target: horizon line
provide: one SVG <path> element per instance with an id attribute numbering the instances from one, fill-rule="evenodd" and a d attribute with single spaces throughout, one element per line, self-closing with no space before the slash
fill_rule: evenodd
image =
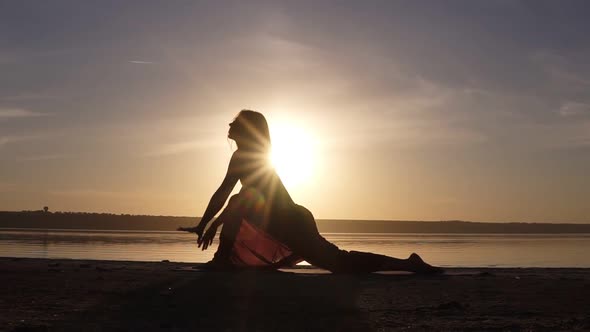
<path id="1" fill-rule="evenodd" d="M 410 222 L 433 223 L 458 222 L 465 223 L 488 224 L 534 224 L 557 225 L 590 225 L 590 221 L 575 222 L 571 221 L 558 222 L 528 221 L 480 221 L 456 219 L 424 220 L 413 220 L 391 219 L 358 219 L 336 218 L 316 218 L 317 221 L 351 221 L 360 222 L 364 221 L 377 222 Z M 0 210 L 0 213 L 29 213 L 34 212 L 56 214 L 88 214 L 126 216 L 139 217 L 156 217 L 179 218 L 203 218 L 200 216 L 167 215 L 134 214 L 126 213 L 98 212 L 70 211 L 57 211 L 31 210 L 10 211 L 6 210 Z"/>

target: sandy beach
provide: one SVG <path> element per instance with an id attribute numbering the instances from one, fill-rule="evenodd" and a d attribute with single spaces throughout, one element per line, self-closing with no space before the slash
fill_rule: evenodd
<path id="1" fill-rule="evenodd" d="M 590 330 L 590 269 L 448 269 L 445 275 L 425 276 L 400 273 L 360 275 L 335 275 L 311 268 L 299 268 L 281 271 L 212 272 L 199 270 L 199 265 L 173 262 L 129 262 L 0 258 L 0 278 L 3 286 L 0 290 L 0 329 L 8 331 L 153 331 L 157 330 L 174 331 L 195 330 L 206 331 L 289 331 L 329 330 L 374 331 L 400 330 L 407 331 L 435 330 L 440 331 L 551 331 Z"/>

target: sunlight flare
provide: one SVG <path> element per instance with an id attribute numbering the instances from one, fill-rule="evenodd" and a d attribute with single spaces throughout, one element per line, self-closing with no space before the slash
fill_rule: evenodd
<path id="1" fill-rule="evenodd" d="M 295 125 L 286 123 L 272 123 L 271 128 L 272 150 L 270 158 L 273 165 L 284 184 L 288 187 L 294 187 L 312 181 L 314 172 L 315 154 L 315 141 L 311 135 L 304 129 Z"/>

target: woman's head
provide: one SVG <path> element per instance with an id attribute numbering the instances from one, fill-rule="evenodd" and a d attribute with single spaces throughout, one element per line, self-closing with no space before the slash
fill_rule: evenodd
<path id="1" fill-rule="evenodd" d="M 269 128 L 266 119 L 261 113 L 250 110 L 241 110 L 232 122 L 228 133 L 228 138 L 235 140 L 239 148 L 254 149 L 266 152 L 270 149 L 271 142 Z"/>

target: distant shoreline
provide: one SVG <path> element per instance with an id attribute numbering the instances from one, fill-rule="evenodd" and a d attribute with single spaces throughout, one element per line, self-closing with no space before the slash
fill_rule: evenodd
<path id="1" fill-rule="evenodd" d="M 73 233 L 77 232 L 98 233 L 178 233 L 181 231 L 173 230 L 154 230 L 132 229 L 92 229 L 70 228 L 29 228 L 25 227 L 21 228 L 15 227 L 4 227 L 0 226 L 0 232 L 4 231 L 45 232 L 56 232 Z M 481 233 L 464 232 L 462 233 L 440 232 L 357 232 L 326 231 L 321 231 L 321 234 L 365 234 L 370 235 L 381 234 L 388 235 L 386 234 L 429 235 L 443 234 L 446 235 L 561 235 L 565 236 L 572 235 L 590 235 L 590 231 L 569 233 L 558 232 L 550 233 L 552 232 L 537 233 L 533 232 L 521 233 L 516 232 L 508 233 L 493 232 Z"/>
<path id="2" fill-rule="evenodd" d="M 317 219 L 319 232 L 328 233 L 411 233 L 470 234 L 577 234 L 590 233 L 590 224 L 564 223 L 540 223 L 508 222 L 504 223 L 463 221 L 457 220 L 447 221 L 347 220 Z M 201 218 L 195 217 L 153 216 L 121 214 L 65 212 L 24 211 L 19 212 L 5 211 L 0 211 L 0 228 L 29 229 L 87 230 L 104 231 L 174 231 L 180 226 L 187 226 L 196 225 Z"/>

